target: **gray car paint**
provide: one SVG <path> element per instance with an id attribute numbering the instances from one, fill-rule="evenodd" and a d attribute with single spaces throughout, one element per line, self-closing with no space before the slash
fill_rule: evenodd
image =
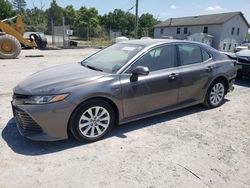
<path id="1" fill-rule="evenodd" d="M 56 103 L 41 105 L 28 105 L 20 104 L 13 98 L 13 106 L 21 109 L 30 115 L 40 126 L 44 131 L 41 133 L 33 133 L 23 129 L 19 125 L 18 127 L 21 134 L 33 140 L 45 140 L 50 141 L 55 140 L 59 140 L 68 138 L 67 128 L 70 117 L 79 104 L 89 99 L 96 98 L 102 98 L 107 100 L 112 103 L 117 110 L 118 119 L 120 124 L 177 109 L 197 104 L 203 102 L 208 88 L 212 81 L 221 76 L 231 82 L 236 76 L 236 69 L 233 64 L 233 61 L 228 59 L 227 57 L 210 47 L 199 43 L 178 41 L 174 40 L 150 40 L 139 40 L 124 42 L 145 45 L 145 48 L 127 63 L 115 74 L 110 74 L 89 69 L 83 66 L 79 63 L 54 67 L 37 73 L 31 76 L 19 84 L 14 89 L 14 93 L 26 95 L 45 95 L 69 93 L 70 95 L 64 100 Z M 163 45 L 175 45 L 185 43 L 198 45 L 209 53 L 212 58 L 207 61 L 192 65 L 182 66 L 152 72 L 146 76 L 140 76 L 137 81 L 130 81 L 131 74 L 126 72 L 133 63 L 151 49 Z M 179 75 L 173 80 L 168 77 L 173 73 Z M 208 71 L 209 66 L 213 68 L 212 71 Z"/>

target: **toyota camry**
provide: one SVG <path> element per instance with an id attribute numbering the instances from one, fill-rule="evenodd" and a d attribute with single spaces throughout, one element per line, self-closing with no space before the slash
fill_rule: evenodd
<path id="1" fill-rule="evenodd" d="M 65 139 L 71 134 L 80 141 L 95 141 L 101 138 L 111 130 L 114 125 L 121 124 L 202 103 L 209 108 L 214 108 L 223 104 L 224 97 L 228 92 L 233 90 L 233 85 L 236 74 L 235 62 L 211 47 L 201 43 L 186 41 L 155 39 L 135 40 L 118 43 L 104 49 L 88 57 L 81 62 L 57 66 L 35 73 L 20 83 L 14 88 L 12 104 L 13 112 L 19 132 L 24 136 L 33 140 L 50 141 Z"/>

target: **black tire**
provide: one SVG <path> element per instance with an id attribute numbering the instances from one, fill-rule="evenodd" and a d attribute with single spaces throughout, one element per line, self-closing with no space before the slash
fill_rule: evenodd
<path id="1" fill-rule="evenodd" d="M 227 92 L 227 89 L 225 81 L 222 79 L 218 79 L 214 81 L 213 81 L 209 87 L 206 95 L 204 103 L 203 103 L 206 107 L 211 108 L 215 108 L 221 106 L 224 100 L 224 98 Z M 221 95 L 222 99 L 218 102 L 218 104 L 213 103 L 211 99 L 211 94 L 213 89 L 218 83 L 221 86 L 223 86 L 224 90 L 223 94 Z"/>
<path id="2" fill-rule="evenodd" d="M 37 45 L 37 48 L 41 50 L 42 48 L 43 50 L 46 46 L 47 45 L 43 42 L 41 37 L 39 37 L 41 36 L 34 33 L 32 34 L 30 34 L 30 39 L 33 40 L 34 39 Z"/>
<path id="3" fill-rule="evenodd" d="M 90 100 L 83 103 L 74 111 L 70 119 L 69 123 L 69 127 L 71 132 L 76 139 L 82 142 L 83 141 L 89 141 L 93 142 L 99 140 L 110 131 L 113 127 L 115 123 L 115 113 L 113 107 L 112 109 L 112 105 L 105 101 L 100 99 L 92 99 L 94 100 Z M 104 108 L 109 114 L 110 120 L 108 125 L 105 131 L 101 134 L 95 137 L 90 137 L 83 135 L 83 134 L 80 129 L 79 124 L 80 120 L 82 116 L 87 110 L 96 106 Z M 97 129 L 95 129 L 95 133 L 97 133 Z M 89 126 L 86 126 L 86 130 Z"/>
<path id="4" fill-rule="evenodd" d="M 18 57 L 21 52 L 21 45 L 19 41 L 14 37 L 10 35 L 6 34 L 5 35 L 1 35 L 0 38 L 0 58 L 3 59 L 14 59 Z M 11 47 L 8 51 L 4 48 L 3 44 L 4 42 L 8 42 L 11 46 Z"/>

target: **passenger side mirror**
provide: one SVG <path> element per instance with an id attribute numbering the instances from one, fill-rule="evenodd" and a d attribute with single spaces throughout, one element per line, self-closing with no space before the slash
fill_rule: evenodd
<path id="1" fill-rule="evenodd" d="M 138 76 L 141 76 L 139 75 L 143 76 L 147 76 L 149 73 L 150 72 L 148 67 L 142 66 L 137 66 L 136 68 L 132 70 L 132 75 L 130 79 L 132 81 L 136 81 L 138 80 Z"/>

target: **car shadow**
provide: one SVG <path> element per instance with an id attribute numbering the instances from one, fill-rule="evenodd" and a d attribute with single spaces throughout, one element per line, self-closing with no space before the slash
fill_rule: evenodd
<path id="1" fill-rule="evenodd" d="M 89 143 L 87 142 L 83 143 L 76 140 L 71 136 L 68 140 L 57 141 L 53 142 L 43 142 L 33 141 L 25 138 L 20 135 L 17 129 L 16 124 L 13 117 L 9 121 L 5 127 L 2 132 L 2 137 L 11 149 L 15 152 L 19 154 L 31 156 L 43 155 L 62 151 L 68 149 L 76 147 L 88 145 L 94 143 Z M 102 139 L 106 139 L 112 137 L 117 137 L 122 139 L 126 138 L 126 133 L 130 132 L 147 127 L 152 126 L 158 123 L 166 122 L 199 112 L 209 110 L 201 105 L 197 105 L 192 107 L 191 107 L 172 112 L 165 113 L 161 115 L 159 115 L 149 118 L 144 119 L 130 123 L 125 124 L 123 125 L 115 126 L 111 132 L 106 136 Z M 224 102 L 225 103 L 230 100 L 225 99 Z"/>
<path id="2" fill-rule="evenodd" d="M 244 87 L 250 87 L 250 78 L 248 77 L 244 77 L 241 79 L 237 79 L 235 83 L 235 85 L 243 86 Z"/>

